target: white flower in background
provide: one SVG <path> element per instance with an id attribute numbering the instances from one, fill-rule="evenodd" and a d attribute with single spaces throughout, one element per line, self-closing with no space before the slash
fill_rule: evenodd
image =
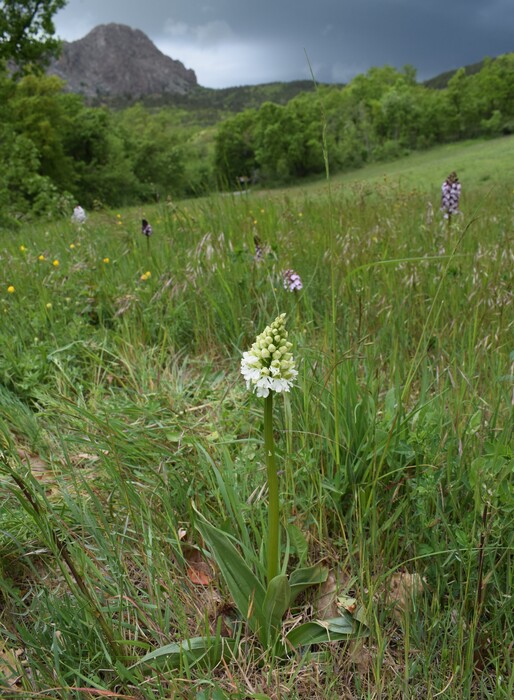
<path id="1" fill-rule="evenodd" d="M 85 211 L 81 206 L 77 204 L 74 208 L 74 210 L 72 216 L 72 222 L 75 223 L 81 224 L 85 222 L 87 218 L 86 212 Z"/>
<path id="2" fill-rule="evenodd" d="M 281 392 L 289 390 L 298 373 L 290 350 L 292 345 L 287 339 L 288 335 L 285 326 L 285 314 L 281 314 L 257 337 L 250 350 L 244 353 L 241 362 L 241 372 L 246 381 L 248 389 L 254 389 L 258 397 L 267 397 L 270 391 Z"/>
<path id="3" fill-rule="evenodd" d="M 298 273 L 291 269 L 288 269 L 283 272 L 283 285 L 285 289 L 291 292 L 300 291 L 303 287 L 302 281 Z"/>

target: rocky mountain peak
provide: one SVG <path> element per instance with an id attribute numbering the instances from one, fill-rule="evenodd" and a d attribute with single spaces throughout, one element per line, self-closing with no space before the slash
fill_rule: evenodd
<path id="1" fill-rule="evenodd" d="M 137 98 L 145 95 L 174 94 L 185 95 L 197 85 L 197 79 L 193 70 L 185 68 L 182 63 L 163 54 L 142 31 L 120 24 L 112 23 L 97 26 L 82 39 L 71 42 L 63 42 L 62 56 L 52 63 L 47 72 L 58 76 L 66 81 L 66 91 L 82 94 L 89 98 L 116 97 Z"/>

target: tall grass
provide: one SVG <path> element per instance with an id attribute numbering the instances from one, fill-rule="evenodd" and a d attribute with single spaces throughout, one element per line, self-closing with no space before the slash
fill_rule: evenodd
<path id="1" fill-rule="evenodd" d="M 1 341 L 0 375 L 2 444 L 0 536 L 0 686 L 5 697 L 92 698 L 107 692 L 133 698 L 471 697 L 512 698 L 512 579 L 514 495 L 512 485 L 512 196 L 502 181 L 469 189 L 463 176 L 462 215 L 448 233 L 438 214 L 438 192 L 384 181 L 332 190 L 330 208 L 323 192 L 224 196 L 145 209 L 155 233 L 148 243 L 139 233 L 141 211 L 97 212 L 82 229 L 63 222 L 24 228 L 4 243 L 0 285 Z M 184 654 L 178 668 L 165 656 L 145 665 L 135 663 L 148 651 L 198 635 L 227 633 L 232 627 L 231 603 L 193 528 L 194 506 L 220 526 L 259 548 L 266 515 L 265 470 L 261 444 L 262 411 L 238 375 L 240 353 L 279 312 L 285 312 L 300 371 L 297 389 L 277 404 L 277 444 L 288 555 L 303 562 L 323 559 L 332 572 L 335 590 L 358 599 L 371 635 L 364 641 L 334 644 L 281 662 L 262 657 L 254 639 L 243 631 L 235 658 L 220 664 Z M 281 270 L 294 267 L 304 280 L 303 292 L 291 294 L 282 287 Z M 308 599 L 285 623 L 292 626 L 298 615 L 319 614 L 319 601 Z M 254 261 L 255 232 L 268 250 L 263 263 Z M 421 586 L 402 589 L 408 603 L 390 593 L 411 579 Z"/>

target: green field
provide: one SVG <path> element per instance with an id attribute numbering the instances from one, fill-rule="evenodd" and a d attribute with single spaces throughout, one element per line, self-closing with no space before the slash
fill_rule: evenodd
<path id="1" fill-rule="evenodd" d="M 332 180 L 334 189 L 339 190 L 350 186 L 381 183 L 384 178 L 407 189 L 415 189 L 432 193 L 438 189 L 445 174 L 456 170 L 461 181 L 469 188 L 495 188 L 501 183 L 508 184 L 514 180 L 514 137 L 507 136 L 499 139 L 483 140 L 472 140 L 460 143 L 452 143 L 436 147 L 427 151 L 414 152 L 408 156 L 389 163 L 376 163 L 359 170 L 337 175 Z M 312 185 L 304 189 L 300 185 L 299 189 L 312 190 Z"/>
<path id="2" fill-rule="evenodd" d="M 490 698 L 510 700 L 514 695 L 513 655 L 514 457 L 512 437 L 514 350 L 513 296 L 514 137 L 442 147 L 304 186 L 175 202 L 128 210 L 92 212 L 82 228 L 65 219 L 24 226 L 4 240 L 0 278 L 1 353 L 0 358 L 0 696 L 8 698 L 196 698 L 200 700 L 291 698 Z M 281 563 L 285 574 L 315 565 L 320 584 L 302 591 L 291 606 L 278 600 L 288 585 L 284 574 L 263 603 L 244 583 L 263 577 L 269 555 L 267 467 L 269 452 L 263 442 L 264 400 L 247 390 L 240 369 L 241 355 L 280 313 L 284 313 L 298 375 L 295 387 L 275 397 L 272 434 L 279 477 Z M 462 184 L 461 213 L 448 224 L 439 210 L 441 182 L 455 169 Z M 304 284 L 298 293 L 283 289 L 283 270 L 297 270 Z M 273 624 L 265 635 L 257 623 L 262 605 Z M 143 215 L 155 232 L 148 241 L 139 233 Z M 256 260 L 255 235 L 263 247 L 263 260 Z"/>

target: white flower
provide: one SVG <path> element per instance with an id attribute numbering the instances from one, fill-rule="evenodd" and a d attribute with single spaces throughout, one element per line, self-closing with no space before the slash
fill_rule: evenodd
<path id="1" fill-rule="evenodd" d="M 241 372 L 246 381 L 248 389 L 254 389 L 258 397 L 267 397 L 270 391 L 281 392 L 289 390 L 298 373 L 290 350 L 292 345 L 287 339 L 288 334 L 285 328 L 285 313 L 281 315 L 257 337 L 250 350 L 244 353 L 241 362 Z"/>
<path id="2" fill-rule="evenodd" d="M 80 205 L 76 205 L 73 212 L 72 217 L 72 222 L 75 223 L 81 224 L 85 222 L 87 218 L 86 212 L 85 211 Z"/>

